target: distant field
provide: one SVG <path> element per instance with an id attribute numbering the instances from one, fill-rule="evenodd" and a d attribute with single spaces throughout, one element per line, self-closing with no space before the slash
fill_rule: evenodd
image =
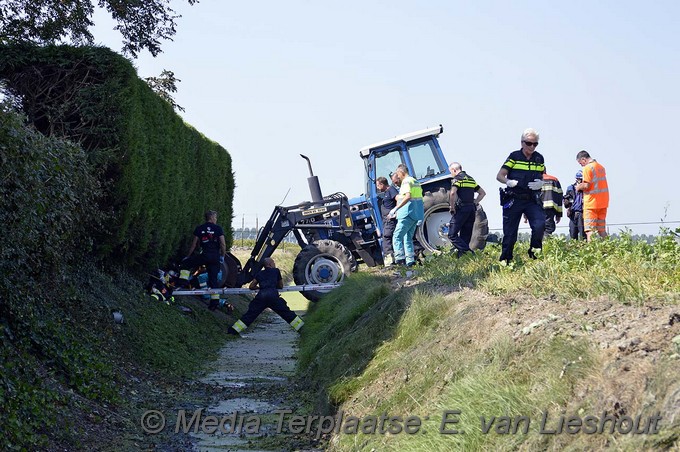
<path id="1" fill-rule="evenodd" d="M 310 302 L 299 292 L 286 292 L 281 294 L 283 298 L 284 298 L 291 309 L 295 311 L 306 311 L 308 308 Z"/>

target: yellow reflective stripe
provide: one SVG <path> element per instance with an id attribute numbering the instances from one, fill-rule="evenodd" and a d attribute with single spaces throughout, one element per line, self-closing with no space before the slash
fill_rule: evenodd
<path id="1" fill-rule="evenodd" d="M 290 322 L 290 326 L 296 331 L 299 331 L 302 326 L 304 325 L 304 321 L 298 316 L 297 316 Z"/>
<path id="2" fill-rule="evenodd" d="M 516 170 L 533 171 L 543 172 L 546 166 L 542 163 L 539 163 L 527 161 L 516 161 L 511 168 Z"/>
<path id="3" fill-rule="evenodd" d="M 411 199 L 419 199 L 423 197 L 422 188 L 417 180 L 410 176 L 407 176 L 402 182 L 399 194 L 404 196 L 407 192 L 411 194 Z M 406 187 L 409 190 L 405 190 Z"/>
<path id="4" fill-rule="evenodd" d="M 190 277 L 190 272 L 187 268 L 187 270 L 181 270 L 180 273 L 180 279 L 188 280 Z"/>
<path id="5" fill-rule="evenodd" d="M 463 180 L 458 180 L 454 182 L 454 186 L 461 188 L 472 188 L 474 189 L 478 185 L 474 179 L 465 179 Z"/>
<path id="6" fill-rule="evenodd" d="M 545 192 L 550 191 L 552 191 L 559 194 L 563 194 L 563 193 L 562 189 L 550 184 L 544 184 L 541 190 Z"/>
<path id="7" fill-rule="evenodd" d="M 218 300 L 220 299 L 220 295 L 218 294 L 210 294 L 210 298 L 214 300 L 216 299 Z"/>
<path id="8" fill-rule="evenodd" d="M 239 333 L 243 331 L 247 328 L 247 325 L 243 322 L 240 320 L 239 320 L 231 327 Z"/>
<path id="9" fill-rule="evenodd" d="M 560 212 L 562 212 L 562 206 L 561 206 L 553 201 L 551 200 L 547 201 L 543 201 L 543 207 L 544 209 L 553 208 L 557 211 Z"/>
<path id="10" fill-rule="evenodd" d="M 413 178 L 411 178 L 410 189 L 411 198 L 414 199 L 422 198 L 423 197 L 423 193 L 422 188 L 419 183 L 418 181 Z"/>
<path id="11" fill-rule="evenodd" d="M 504 166 L 506 166 L 510 168 L 514 168 L 514 166 L 516 163 L 516 161 L 512 159 L 508 159 L 503 165 Z"/>

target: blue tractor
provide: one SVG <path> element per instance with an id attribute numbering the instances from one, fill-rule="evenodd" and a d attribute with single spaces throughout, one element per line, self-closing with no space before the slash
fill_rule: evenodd
<path id="1" fill-rule="evenodd" d="M 416 238 L 423 253 L 435 253 L 451 246 L 448 236 L 448 226 L 451 216 L 449 212 L 449 193 L 451 186 L 452 177 L 437 138 L 443 131 L 443 126 L 439 126 L 401 135 L 360 149 L 360 157 L 364 160 L 366 189 L 366 195 L 349 201 L 351 205 L 361 205 L 362 201 L 372 212 L 372 217 L 378 229 L 382 230 L 382 219 L 380 215 L 380 194 L 376 191 L 375 180 L 382 175 L 389 181 L 389 176 L 399 164 L 406 164 L 410 175 L 417 179 L 422 186 L 424 207 L 425 211 L 423 225 L 417 229 Z M 488 234 L 488 222 L 485 213 L 480 205 L 476 213 L 474 230 L 470 245 L 475 250 L 484 248 Z"/>
<path id="2" fill-rule="evenodd" d="M 402 135 L 363 148 L 359 151 L 365 167 L 365 194 L 349 200 L 343 192 L 322 197 L 318 179 L 313 174 L 311 164 L 307 158 L 310 174 L 308 179 L 312 201 L 288 207 L 276 206 L 270 218 L 260 231 L 251 255 L 243 268 L 238 260 L 231 254 L 225 262 L 222 273 L 222 286 L 239 287 L 251 281 L 255 273 L 262 268 L 264 258 L 271 256 L 282 240 L 290 233 L 294 235 L 301 249 L 294 262 L 293 275 L 296 285 L 313 285 L 339 283 L 361 263 L 370 267 L 383 264 L 380 233 L 382 222 L 380 211 L 381 196 L 377 191 L 375 183 L 377 177 L 384 176 L 389 180 L 389 175 L 400 163 L 407 165 L 410 174 L 420 182 L 424 194 L 425 216 L 423 223 L 416 232 L 417 248 L 422 254 L 435 253 L 451 246 L 447 237 L 449 218 L 449 193 L 452 178 L 437 138 L 443 131 L 442 125 Z M 471 245 L 472 249 L 483 249 L 489 231 L 486 215 L 480 206 L 477 212 Z M 305 298 L 316 301 L 324 294 L 323 290 L 303 291 Z"/>

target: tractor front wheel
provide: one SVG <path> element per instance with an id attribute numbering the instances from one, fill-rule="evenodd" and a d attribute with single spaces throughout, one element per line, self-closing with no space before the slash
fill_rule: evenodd
<path id="1" fill-rule="evenodd" d="M 293 268 L 293 275 L 296 285 L 338 283 L 343 281 L 346 275 L 350 274 L 352 268 L 356 268 L 357 264 L 351 252 L 341 243 L 331 240 L 318 240 L 304 247 L 296 257 Z M 327 291 L 318 291 L 302 291 L 303 296 L 314 302 L 319 300 Z"/>

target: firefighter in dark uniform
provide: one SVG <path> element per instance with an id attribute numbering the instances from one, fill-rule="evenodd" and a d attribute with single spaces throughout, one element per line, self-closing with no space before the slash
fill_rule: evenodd
<path id="1" fill-rule="evenodd" d="M 271 309 L 287 322 L 295 331 L 299 331 L 304 324 L 303 320 L 290 309 L 284 299 L 280 297 L 278 290 L 283 288 L 283 283 L 280 271 L 276 266 L 275 261 L 271 258 L 264 258 L 264 268 L 257 273 L 249 286 L 250 290 L 260 289 L 258 293 L 250 303 L 248 311 L 236 322 L 228 329 L 228 333 L 234 335 L 238 335 L 246 329 L 259 315 L 263 311 L 267 308 Z"/>
<path id="2" fill-rule="evenodd" d="M 397 222 L 396 218 L 390 218 L 389 213 L 396 205 L 396 198 L 399 193 L 399 189 L 397 182 L 396 174 L 391 174 L 392 184 L 389 184 L 386 178 L 381 176 L 376 179 L 376 187 L 380 193 L 384 193 L 381 204 L 381 212 L 383 228 L 382 229 L 382 250 L 385 260 L 389 255 L 392 261 L 389 263 L 394 265 L 392 239 Z"/>
<path id="3" fill-rule="evenodd" d="M 190 277 L 190 269 L 197 267 L 201 265 L 205 265 L 208 273 L 208 285 L 211 289 L 215 289 L 219 286 L 217 277 L 226 252 L 226 245 L 223 230 L 217 223 L 217 212 L 210 210 L 205 213 L 205 223 L 195 228 L 191 246 L 187 255 L 180 263 L 180 285 L 186 286 Z M 214 311 L 219 305 L 219 294 L 211 294 L 209 309 Z M 192 254 L 199 244 L 203 253 L 193 256 Z"/>
<path id="4" fill-rule="evenodd" d="M 448 236 L 457 252 L 459 259 L 465 252 L 472 252 L 469 246 L 472 235 L 475 219 L 477 206 L 481 200 L 485 197 L 486 193 L 476 182 L 473 178 L 464 172 L 459 162 L 454 162 L 448 167 L 454 177 L 450 193 L 450 212 L 452 215 L 450 223 Z"/>
<path id="5" fill-rule="evenodd" d="M 519 224 L 523 214 L 527 217 L 531 230 L 531 236 L 529 256 L 535 259 L 542 251 L 542 242 L 545 226 L 545 215 L 543 210 L 541 196 L 543 184 L 543 173 L 545 169 L 544 159 L 542 155 L 535 150 L 538 145 L 539 135 L 535 129 L 526 129 L 523 133 L 521 139 L 521 149 L 511 153 L 505 161 L 497 175 L 497 179 L 500 183 L 505 184 L 507 188 L 501 191 L 501 203 L 503 207 L 503 230 L 502 249 L 500 260 L 502 265 L 511 265 L 513 258 L 513 249 L 517 240 Z"/>

